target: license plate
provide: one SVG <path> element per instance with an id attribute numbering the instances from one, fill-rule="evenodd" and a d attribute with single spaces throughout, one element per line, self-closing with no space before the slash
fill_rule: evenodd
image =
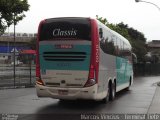
<path id="1" fill-rule="evenodd" d="M 58 94 L 61 95 L 67 95 L 68 94 L 68 90 L 58 90 Z"/>

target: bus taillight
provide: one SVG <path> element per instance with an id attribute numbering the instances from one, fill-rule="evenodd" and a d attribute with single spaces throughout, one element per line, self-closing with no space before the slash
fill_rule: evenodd
<path id="1" fill-rule="evenodd" d="M 95 83 L 96 85 L 95 74 L 95 69 L 93 65 L 91 64 L 90 66 L 89 75 L 88 79 L 84 87 L 89 87 L 94 85 Z"/>
<path id="2" fill-rule="evenodd" d="M 45 86 L 44 85 L 44 84 L 42 80 L 38 77 L 36 77 L 36 84 L 41 85 Z"/>
<path id="3" fill-rule="evenodd" d="M 38 59 L 39 59 L 39 56 L 37 54 L 36 63 L 36 84 L 43 85 L 44 85 L 43 81 L 41 80 L 40 71 L 40 67 Z"/>

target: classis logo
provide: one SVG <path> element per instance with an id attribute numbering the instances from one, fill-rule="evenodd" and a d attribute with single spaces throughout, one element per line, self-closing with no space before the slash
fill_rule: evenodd
<path id="1" fill-rule="evenodd" d="M 77 34 L 77 30 L 73 29 L 73 28 L 69 30 L 62 30 L 59 28 L 57 28 L 53 30 L 53 36 L 55 37 L 62 36 L 60 37 L 72 36 L 76 36 Z"/>

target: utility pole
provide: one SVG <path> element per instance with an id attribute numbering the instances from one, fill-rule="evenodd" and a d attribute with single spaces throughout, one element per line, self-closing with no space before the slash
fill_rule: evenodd
<path id="1" fill-rule="evenodd" d="M 16 53 L 15 40 L 15 12 L 14 15 L 14 46 L 13 44 L 14 48 L 14 56 L 13 54 L 14 58 L 13 56 L 14 60 L 14 77 L 13 75 L 14 79 L 14 89 L 15 87 L 15 81 L 16 83 L 15 79 L 16 75 L 15 74 L 16 69 L 15 68 L 15 60 L 16 56 L 15 58 Z"/>

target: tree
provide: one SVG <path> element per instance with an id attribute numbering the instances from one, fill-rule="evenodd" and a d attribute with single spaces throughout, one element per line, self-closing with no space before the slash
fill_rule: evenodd
<path id="1" fill-rule="evenodd" d="M 117 32 L 127 39 L 129 39 L 127 40 L 131 43 L 132 49 L 132 50 L 137 56 L 138 62 L 144 62 L 145 60 L 145 56 L 147 52 L 146 45 L 145 46 L 146 40 L 146 38 L 145 38 L 143 33 L 139 32 L 140 31 L 133 29 L 135 28 L 130 27 L 126 24 L 123 23 L 123 22 L 116 24 L 109 23 L 106 18 L 100 17 L 99 18 L 97 14 L 97 17 L 96 15 L 97 19 L 111 29 Z"/>
<path id="2" fill-rule="evenodd" d="M 25 17 L 25 16 L 24 12 L 29 10 L 29 5 L 27 0 L 0 0 L 0 34 L 3 34 L 7 27 L 8 27 L 12 24 L 14 23 L 15 25 Z"/>
<path id="3" fill-rule="evenodd" d="M 107 26 L 109 24 L 106 18 L 100 17 L 97 15 L 96 14 L 96 19 L 103 23 L 103 24 Z"/>
<path id="4" fill-rule="evenodd" d="M 130 41 L 130 37 L 128 33 L 128 30 L 127 29 L 120 26 L 119 24 L 123 24 L 124 23 L 120 23 L 115 25 L 111 23 L 107 25 L 109 28 L 117 32 Z M 126 26 L 128 26 L 127 24 Z"/>

